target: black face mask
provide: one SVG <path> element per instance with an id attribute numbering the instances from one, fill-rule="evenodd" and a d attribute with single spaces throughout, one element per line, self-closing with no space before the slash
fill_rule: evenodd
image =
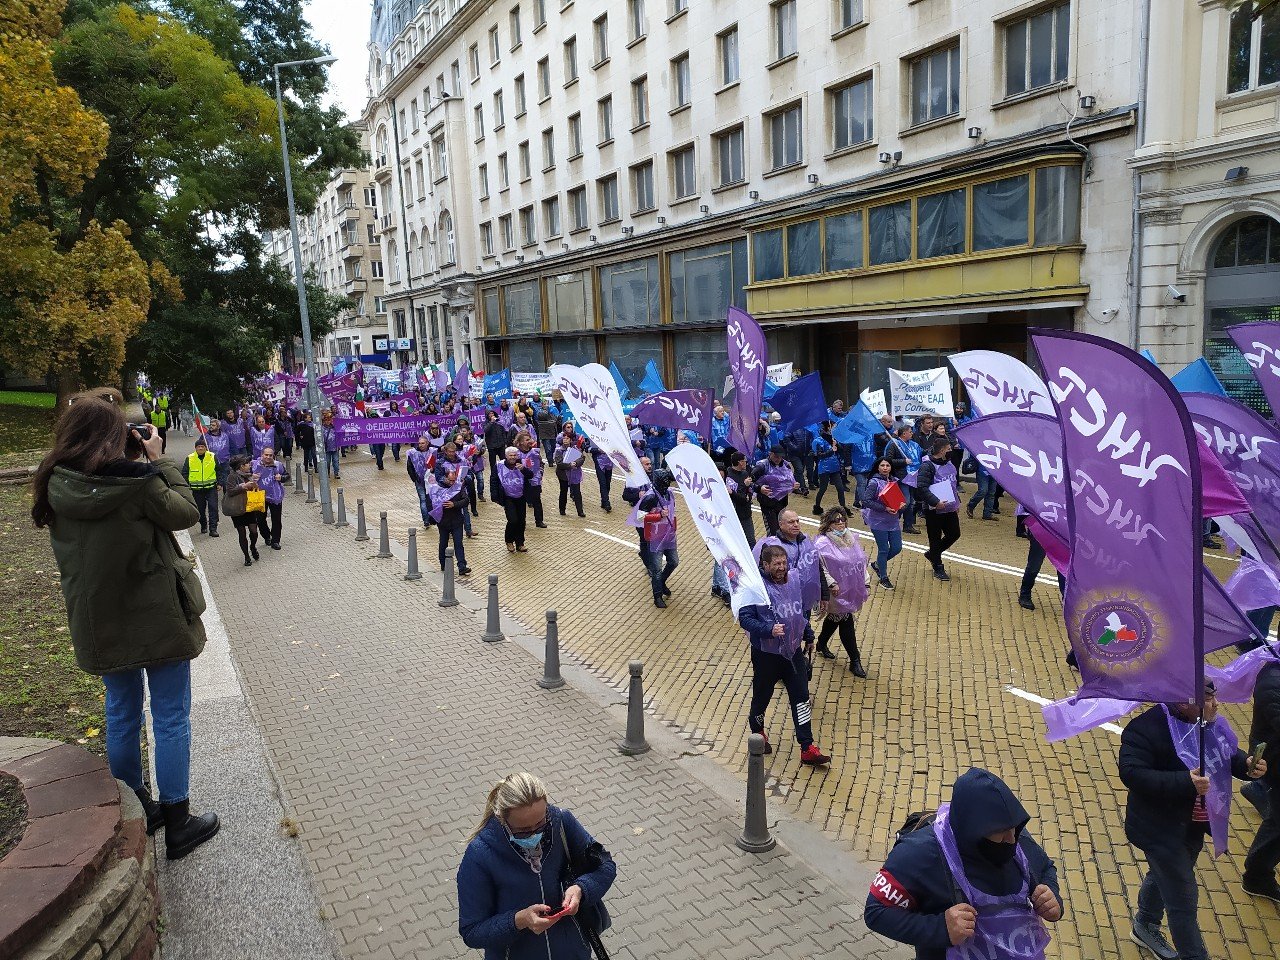
<path id="1" fill-rule="evenodd" d="M 981 857 L 993 865 L 998 866 L 1005 866 L 1013 860 L 1016 854 L 1017 844 L 992 841 L 986 838 L 978 840 L 978 851 Z"/>

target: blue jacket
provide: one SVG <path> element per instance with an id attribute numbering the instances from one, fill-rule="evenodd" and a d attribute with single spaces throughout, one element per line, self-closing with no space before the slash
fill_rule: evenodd
<path id="1" fill-rule="evenodd" d="M 865 921 L 871 930 L 893 940 L 916 946 L 916 960 L 944 960 L 950 943 L 944 915 L 946 910 L 963 899 L 948 867 L 932 825 L 905 835 L 892 849 L 873 885 L 865 906 Z M 985 835 L 1014 827 L 1028 864 L 1031 890 L 1043 882 L 1062 903 L 1054 863 L 1024 829 L 1030 818 L 1018 799 L 1000 778 L 981 768 L 971 768 L 954 783 L 949 818 L 969 882 L 984 892 L 999 896 L 1017 892 L 1024 876 L 1015 861 L 999 867 L 980 857 L 978 843 Z"/>
<path id="2" fill-rule="evenodd" d="M 559 836 L 561 823 L 569 844 L 580 855 L 594 840 L 569 811 L 549 805 L 547 829 L 544 836 L 541 872 L 536 874 L 512 842 L 498 818 L 492 818 L 466 848 L 457 876 L 460 934 L 467 947 L 483 950 L 486 960 L 591 960 L 591 951 L 579 931 L 575 918 L 564 917 L 541 935 L 516 928 L 515 913 L 540 902 L 558 910 L 564 893 L 560 881 L 565 852 Z M 617 866 L 608 859 L 597 870 L 576 880 L 582 891 L 582 909 L 600 902 L 613 884 Z"/>
<path id="3" fill-rule="evenodd" d="M 745 605 L 739 610 L 738 623 L 748 634 L 751 646 L 756 649 L 762 649 L 762 644 L 772 633 L 774 626 L 782 622 L 776 616 L 771 605 Z M 814 642 L 814 635 L 811 626 L 806 624 L 802 644 Z"/>
<path id="4" fill-rule="evenodd" d="M 718 419 L 713 416 L 711 423 L 711 443 L 713 452 L 722 452 L 728 445 L 728 437 L 730 429 L 730 420 L 727 414 L 724 418 Z"/>
<path id="5" fill-rule="evenodd" d="M 813 439 L 810 449 L 817 460 L 817 474 L 822 475 L 827 475 L 839 473 L 841 469 L 841 465 L 835 450 L 827 440 L 820 436 Z"/>

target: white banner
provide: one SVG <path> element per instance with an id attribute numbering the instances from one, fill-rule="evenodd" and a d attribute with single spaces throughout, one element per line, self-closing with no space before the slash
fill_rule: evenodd
<path id="1" fill-rule="evenodd" d="M 1033 370 L 1014 357 L 992 351 L 976 350 L 951 355 L 949 361 L 966 387 L 970 406 L 974 412 L 981 416 L 1002 412 L 1032 412 L 1057 417 L 1046 386 Z"/>
<path id="2" fill-rule="evenodd" d="M 286 392 L 286 385 L 283 381 L 267 387 L 261 391 L 262 399 L 266 402 L 279 402 L 284 401 Z"/>
<path id="3" fill-rule="evenodd" d="M 483 399 L 484 395 L 483 391 L 484 375 L 470 377 L 469 385 L 469 397 L 473 399 Z"/>
<path id="4" fill-rule="evenodd" d="M 577 428 L 607 454 L 633 487 L 645 487 L 649 482 L 631 443 L 617 388 L 610 372 L 600 364 L 592 363 L 581 367 L 565 364 L 553 364 L 549 372 L 548 392 L 553 386 L 560 390 L 573 415 Z"/>
<path id="5" fill-rule="evenodd" d="M 710 456 L 700 447 L 690 443 L 678 445 L 666 455 L 666 465 L 674 475 L 676 487 L 682 495 L 698 530 L 714 559 L 724 566 L 730 582 L 731 606 L 735 619 L 743 605 L 767 605 L 769 601 L 763 579 L 734 508 L 724 481 Z"/>
<path id="6" fill-rule="evenodd" d="M 872 391 L 868 389 L 861 393 L 860 398 L 876 418 L 879 419 L 888 415 L 888 409 L 883 389 Z"/>
<path id="7" fill-rule="evenodd" d="M 786 386 L 792 382 L 793 376 L 793 362 L 787 362 L 783 363 L 767 365 L 766 376 L 767 381 L 778 387 Z"/>
<path id="8" fill-rule="evenodd" d="M 947 367 L 921 371 L 907 371 L 889 370 L 891 403 L 894 416 L 905 419 L 915 418 L 927 414 L 949 417 L 954 417 L 954 406 Z"/>
<path id="9" fill-rule="evenodd" d="M 523 373 L 511 372 L 512 390 L 523 394 L 533 394 L 539 392 L 548 394 L 553 387 L 553 376 L 550 372 L 536 373 Z"/>

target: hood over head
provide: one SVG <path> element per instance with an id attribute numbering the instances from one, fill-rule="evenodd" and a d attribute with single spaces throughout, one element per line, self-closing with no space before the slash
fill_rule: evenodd
<path id="1" fill-rule="evenodd" d="M 977 854 L 979 841 L 989 834 L 1014 828 L 1019 837 L 1031 817 L 1021 803 L 1006 784 L 995 774 L 980 768 L 971 768 L 957 779 L 953 787 L 949 818 L 961 854 L 966 857 Z"/>

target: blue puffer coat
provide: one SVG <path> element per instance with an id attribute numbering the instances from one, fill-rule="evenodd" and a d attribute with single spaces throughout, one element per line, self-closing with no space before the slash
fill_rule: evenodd
<path id="1" fill-rule="evenodd" d="M 579 862 L 594 840 L 568 810 L 548 806 L 548 825 L 543 838 L 541 871 L 537 874 L 511 841 L 499 819 L 493 817 L 468 845 L 458 871 L 459 931 L 467 947 L 483 950 L 486 960 L 591 960 L 591 951 L 579 931 L 575 917 L 564 917 L 541 935 L 516 928 L 515 913 L 540 902 L 558 910 L 562 899 L 561 873 L 566 854 L 561 838 L 560 825 Z M 603 899 L 616 877 L 616 866 L 610 858 L 596 870 L 576 880 L 582 891 L 580 914 Z"/>

